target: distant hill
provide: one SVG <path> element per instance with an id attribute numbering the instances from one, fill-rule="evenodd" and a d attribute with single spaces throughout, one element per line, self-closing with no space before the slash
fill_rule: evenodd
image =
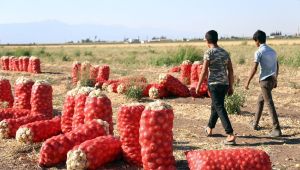
<path id="1" fill-rule="evenodd" d="M 57 21 L 45 21 L 29 23 L 2 24 L 0 24 L 0 43 L 3 44 L 9 43 L 13 44 L 18 43 L 62 43 L 70 41 L 74 41 L 75 42 L 82 39 L 90 38 L 91 40 L 95 40 L 95 35 L 98 40 L 106 40 L 111 41 L 115 40 L 119 41 L 124 39 L 122 38 L 136 38 L 140 37 L 142 39 L 152 38 L 154 36 L 161 36 L 163 35 L 172 38 L 178 38 L 192 36 L 192 33 L 188 33 L 178 32 L 170 30 L 166 30 L 147 28 L 129 28 L 121 26 L 90 25 L 88 24 L 72 25 Z"/>

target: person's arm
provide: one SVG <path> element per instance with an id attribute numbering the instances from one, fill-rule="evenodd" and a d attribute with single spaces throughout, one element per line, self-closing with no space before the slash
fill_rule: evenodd
<path id="1" fill-rule="evenodd" d="M 228 94 L 229 96 L 233 94 L 233 89 L 234 77 L 233 68 L 231 60 L 229 60 L 228 65 L 228 75 L 229 85 Z"/>
<path id="2" fill-rule="evenodd" d="M 202 83 L 204 80 L 208 75 L 208 65 L 209 61 L 208 60 L 204 60 L 202 70 L 199 76 L 199 81 L 196 88 L 196 94 L 198 94 Z"/>
<path id="3" fill-rule="evenodd" d="M 249 89 L 249 85 L 252 79 L 256 73 L 257 72 L 258 64 L 257 62 L 254 62 L 254 64 L 251 70 L 247 81 L 245 85 L 245 89 L 248 90 Z"/>

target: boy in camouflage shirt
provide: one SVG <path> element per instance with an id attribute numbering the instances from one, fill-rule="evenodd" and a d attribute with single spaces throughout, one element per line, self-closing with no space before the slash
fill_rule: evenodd
<path id="1" fill-rule="evenodd" d="M 233 133 L 233 129 L 230 122 L 227 112 L 224 105 L 225 94 L 232 95 L 233 91 L 233 69 L 229 53 L 222 48 L 218 46 L 217 42 L 218 40 L 218 35 L 216 31 L 212 30 L 207 32 L 205 36 L 207 44 L 209 48 L 204 54 L 204 58 L 203 67 L 200 76 L 198 85 L 196 91 L 198 94 L 200 86 L 207 75 L 208 75 L 208 85 L 211 96 L 212 103 L 211 106 L 211 113 L 209 121 L 207 126 L 205 129 L 207 136 L 212 136 L 212 131 L 215 127 L 215 125 L 219 117 L 224 128 L 227 135 L 228 135 L 223 144 L 235 144 L 235 137 Z"/>

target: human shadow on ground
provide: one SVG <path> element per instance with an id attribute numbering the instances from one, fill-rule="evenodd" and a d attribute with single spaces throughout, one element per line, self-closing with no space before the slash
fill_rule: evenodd
<path id="1" fill-rule="evenodd" d="M 191 150 L 196 150 L 201 148 L 194 146 L 190 146 L 189 143 L 191 142 L 183 141 L 185 142 L 179 141 L 175 141 L 174 140 L 173 145 L 174 150 L 178 150 L 184 152 L 184 153 Z M 187 160 L 183 159 L 185 160 L 177 160 L 176 163 L 176 169 L 180 170 L 184 170 L 188 169 L 188 164 Z"/>
<path id="2" fill-rule="evenodd" d="M 248 111 L 241 111 L 238 115 L 249 117 L 251 117 L 255 115 L 255 113 L 252 113 Z"/>
<path id="3" fill-rule="evenodd" d="M 142 98 L 137 101 L 141 102 L 148 103 L 156 101 L 154 99 L 146 98 Z"/>
<path id="4" fill-rule="evenodd" d="M 176 169 L 179 170 L 186 170 L 190 168 L 188 168 L 188 164 L 187 160 L 177 160 L 176 163 Z"/>
<path id="5" fill-rule="evenodd" d="M 244 139 L 262 139 L 271 140 L 269 141 L 258 142 L 252 143 L 243 143 L 239 144 L 238 142 L 237 146 L 253 146 L 270 145 L 281 145 L 286 144 L 295 145 L 300 144 L 300 138 L 289 138 L 293 136 L 289 135 L 284 135 L 281 137 L 266 137 L 248 136 L 239 136 L 239 138 Z"/>
<path id="6" fill-rule="evenodd" d="M 41 72 L 41 74 L 45 74 L 56 75 L 61 75 L 65 73 L 59 72 L 53 72 L 49 71 L 47 72 Z"/>
<path id="7" fill-rule="evenodd" d="M 53 114 L 54 116 L 58 116 L 61 115 L 61 110 L 55 109 L 53 109 Z"/>
<path id="8" fill-rule="evenodd" d="M 186 151 L 199 149 L 199 147 L 189 145 L 190 142 L 173 141 L 173 146 L 174 150 L 177 150 Z"/>
<path id="9" fill-rule="evenodd" d="M 174 144 L 173 146 L 174 150 L 186 151 L 199 149 L 201 148 L 193 146 L 187 145 L 178 145 Z"/>

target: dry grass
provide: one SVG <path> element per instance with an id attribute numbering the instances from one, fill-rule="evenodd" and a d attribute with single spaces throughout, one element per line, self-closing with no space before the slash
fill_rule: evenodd
<path id="1" fill-rule="evenodd" d="M 279 119 L 282 126 L 285 137 L 277 139 L 271 139 L 266 137 L 271 127 L 271 121 L 265 107 L 263 118 L 261 122 L 262 130 L 257 132 L 249 130 L 248 123 L 252 118 L 255 110 L 256 100 L 260 90 L 256 76 L 250 87 L 252 89 L 247 92 L 247 101 L 241 115 L 230 115 L 233 126 L 238 136 L 239 147 L 253 147 L 264 150 L 270 154 L 274 168 L 287 169 L 292 169 L 296 164 L 300 162 L 300 127 L 300 97 L 299 99 L 300 89 L 290 86 L 291 82 L 300 84 L 300 72 L 299 68 L 295 68 L 283 66 L 280 73 L 278 88 L 273 91 L 274 99 L 279 115 Z M 219 143 L 225 138 L 221 124 L 219 122 L 214 132 L 218 134 L 215 138 L 205 138 L 202 127 L 206 125 L 210 112 L 210 99 L 204 99 L 180 98 L 178 99 L 167 99 L 164 101 L 173 106 L 175 115 L 174 128 L 174 154 L 176 158 L 179 169 L 187 169 L 184 152 L 193 149 L 221 149 L 227 148 Z M 159 74 L 168 70 L 168 67 L 157 67 L 146 64 L 134 64 L 129 66 L 116 62 L 130 54 L 136 55 L 138 60 L 146 62 L 151 55 L 167 54 L 169 51 L 176 50 L 180 44 L 174 44 L 155 44 L 150 46 L 146 45 L 118 45 L 114 46 L 110 45 L 74 46 L 47 46 L 44 50 L 55 53 L 63 48 L 65 53 L 73 55 L 76 50 L 85 51 L 92 51 L 94 57 L 71 57 L 72 59 L 89 60 L 94 61 L 93 64 L 99 63 L 102 64 L 108 62 L 112 69 L 112 78 L 128 75 L 144 75 L 148 78 L 149 82 L 156 82 Z M 56 59 L 50 63 L 48 58 L 43 58 L 42 68 L 45 73 L 38 75 L 32 75 L 24 73 L 19 73 L 0 71 L 0 74 L 10 79 L 12 83 L 21 75 L 38 79 L 47 79 L 52 83 L 54 91 L 54 106 L 56 114 L 60 114 L 64 97 L 67 91 L 73 87 L 70 84 L 70 79 L 71 61 L 67 62 L 62 62 L 54 57 Z M 0 169 L 39 169 L 36 163 L 40 144 L 34 145 L 21 145 L 12 139 L 10 140 L 0 140 Z M 242 83 L 246 80 L 255 48 L 250 42 L 245 45 L 240 45 L 244 42 L 220 42 L 231 54 L 234 61 L 240 56 L 244 56 L 247 59 L 245 65 L 234 64 L 235 73 Z M 300 43 L 299 39 L 292 42 L 287 42 L 283 41 L 271 41 L 279 53 L 283 53 L 294 54 L 298 47 L 293 43 Z M 116 122 L 117 110 L 120 105 L 130 102 L 124 96 L 116 94 L 107 94 L 112 101 L 114 116 L 114 122 Z M 109 166 L 107 169 L 129 169 L 124 163 L 116 163 Z M 206 48 L 202 43 L 188 43 L 188 45 L 194 45 L 203 50 Z M 64 164 L 50 169 L 65 169 Z M 145 104 L 152 100 L 143 100 Z M 2 47 L 5 48 L 16 48 L 14 47 Z M 29 47 L 32 48 L 41 48 L 39 47 Z"/>

